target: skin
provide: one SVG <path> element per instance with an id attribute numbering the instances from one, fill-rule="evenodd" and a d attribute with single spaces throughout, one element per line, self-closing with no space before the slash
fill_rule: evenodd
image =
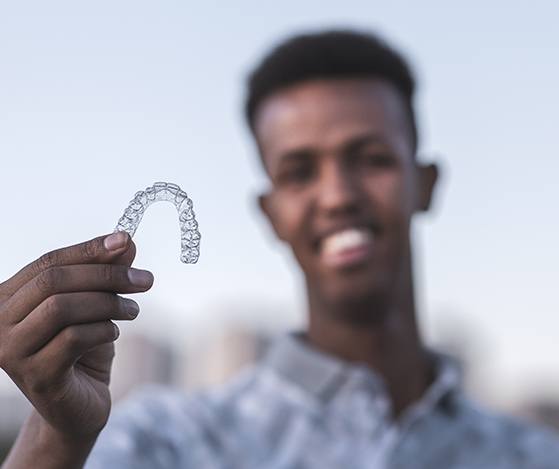
<path id="1" fill-rule="evenodd" d="M 428 210 L 437 178 L 437 166 L 418 164 L 404 103 L 399 93 L 390 83 L 375 79 L 312 80 L 277 92 L 262 101 L 255 115 L 255 136 L 270 183 L 269 191 L 259 197 L 259 205 L 278 238 L 290 247 L 305 276 L 308 301 L 308 341 L 318 348 L 345 360 L 364 363 L 382 375 L 386 382 L 396 415 L 420 397 L 430 383 L 432 374 L 429 361 L 420 341 L 416 320 L 410 239 L 411 221 L 415 213 Z M 331 267 L 321 254 L 321 240 L 329 233 L 349 226 L 365 226 L 374 232 L 373 250 L 365 262 L 345 268 Z"/>
<path id="2" fill-rule="evenodd" d="M 135 246 L 126 233 L 119 233 L 46 254 L 23 269 L 13 277 L 0 285 L 0 365 L 30 401 L 35 409 L 24 426 L 4 465 L 3 469 L 24 468 L 81 468 L 100 431 L 104 426 L 110 413 L 111 403 L 108 386 L 118 329 L 112 320 L 134 320 L 139 310 L 135 301 L 121 299 L 117 293 L 136 293 L 148 290 L 154 281 L 150 272 L 129 268 L 135 256 Z"/>
<path id="3" fill-rule="evenodd" d="M 279 239 L 289 244 L 305 275 L 308 294 L 309 320 L 307 339 L 313 346 L 346 360 L 365 363 L 384 376 L 396 414 L 420 397 L 430 381 L 430 368 L 419 339 L 416 323 L 409 232 L 413 214 L 428 209 L 437 174 L 436 166 L 417 165 L 404 106 L 397 91 L 387 83 L 376 80 L 329 80 L 304 83 L 274 94 L 262 103 L 256 115 L 255 134 L 272 187 L 258 201 Z M 118 294 L 144 292 L 152 286 L 153 276 L 148 272 L 130 268 L 136 248 L 126 233 L 120 233 L 48 253 L 0 285 L 0 364 L 36 409 L 26 423 L 2 468 L 81 469 L 112 408 L 108 387 L 117 331 L 112 320 L 134 320 L 138 305 L 120 301 Z M 324 263 L 320 253 L 320 241 L 328 232 L 353 225 L 366 226 L 374 230 L 374 248 L 367 261 L 349 268 L 334 268 Z"/>

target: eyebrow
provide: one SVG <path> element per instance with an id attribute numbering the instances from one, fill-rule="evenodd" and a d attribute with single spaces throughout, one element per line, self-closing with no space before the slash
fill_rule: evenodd
<path id="1" fill-rule="evenodd" d="M 310 147 L 305 147 L 292 150 L 288 150 L 280 155 L 277 161 L 277 166 L 288 164 L 292 162 L 305 161 L 313 157 L 318 153 Z"/>
<path id="2" fill-rule="evenodd" d="M 338 152 L 345 154 L 357 152 L 363 147 L 369 144 L 386 144 L 386 140 L 376 133 L 366 133 L 355 137 L 340 147 L 335 149 Z M 318 154 L 317 150 L 311 147 L 303 147 L 290 150 L 288 150 L 281 154 L 277 160 L 277 167 L 294 162 L 305 161 L 314 157 Z"/>
<path id="3" fill-rule="evenodd" d="M 356 137 L 344 145 L 340 148 L 341 152 L 346 154 L 351 153 L 357 152 L 363 147 L 370 144 L 386 144 L 386 140 L 379 135 L 374 133 L 368 133 Z"/>

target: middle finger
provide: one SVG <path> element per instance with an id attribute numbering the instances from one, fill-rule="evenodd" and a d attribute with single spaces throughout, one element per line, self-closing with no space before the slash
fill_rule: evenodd
<path id="1" fill-rule="evenodd" d="M 22 320 L 46 299 L 51 296 L 62 293 L 68 293 L 94 291 L 100 291 L 120 293 L 136 293 L 148 290 L 153 282 L 153 275 L 149 272 L 120 265 L 104 264 L 78 265 L 64 266 L 48 269 L 29 281 L 2 305 L 5 320 L 9 323 L 16 323 Z"/>
<path id="2" fill-rule="evenodd" d="M 136 302 L 130 299 L 120 297 L 115 294 L 103 292 L 81 292 L 54 295 L 45 300 L 22 321 L 16 324 L 12 332 L 12 337 L 18 348 L 17 356 L 28 356 L 38 351 L 44 346 L 64 328 L 71 325 L 97 322 L 109 320 L 132 320 L 138 315 L 139 308 Z"/>

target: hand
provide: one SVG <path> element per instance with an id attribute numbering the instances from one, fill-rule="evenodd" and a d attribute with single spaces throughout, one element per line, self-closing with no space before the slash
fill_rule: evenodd
<path id="1" fill-rule="evenodd" d="M 121 232 L 46 254 L 0 285 L 0 365 L 30 401 L 45 422 L 63 435 L 79 439 L 94 439 L 107 421 L 111 404 L 108 387 L 112 360 L 114 355 L 114 341 L 118 336 L 118 327 L 110 320 L 130 320 L 136 317 L 139 308 L 133 300 L 121 298 L 116 293 L 136 293 L 148 290 L 153 285 L 153 276 L 150 272 L 129 268 L 135 256 L 135 247 L 128 234 Z"/>

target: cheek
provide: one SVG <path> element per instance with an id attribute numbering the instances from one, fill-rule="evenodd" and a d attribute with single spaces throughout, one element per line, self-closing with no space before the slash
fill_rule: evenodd
<path id="1" fill-rule="evenodd" d="M 380 223 L 387 226 L 407 224 L 410 210 L 409 186 L 404 176 L 401 172 L 386 172 L 385 174 L 376 176 L 367 180 L 367 185 L 370 199 L 372 200 Z"/>
<path id="2" fill-rule="evenodd" d="M 275 223 L 278 236 L 284 241 L 296 248 L 298 241 L 304 235 L 306 215 L 305 217 L 305 209 L 306 205 L 300 196 L 291 196 L 288 194 L 281 193 L 276 195 L 274 202 Z"/>

